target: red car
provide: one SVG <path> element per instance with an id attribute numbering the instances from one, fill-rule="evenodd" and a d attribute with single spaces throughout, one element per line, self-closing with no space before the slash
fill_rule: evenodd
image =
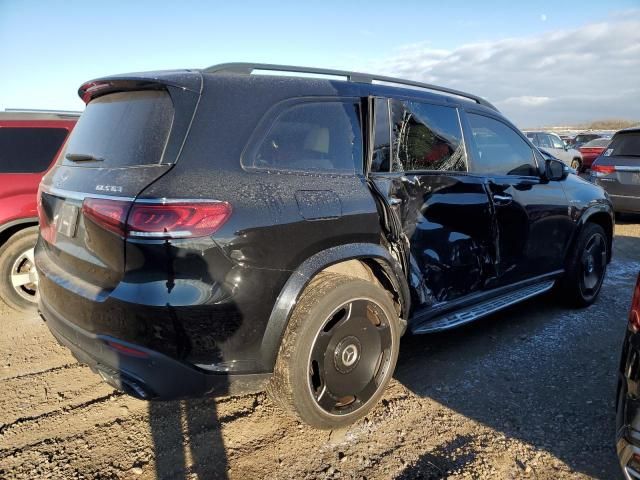
<path id="1" fill-rule="evenodd" d="M 611 141 L 611 138 L 597 138 L 586 143 L 579 147 L 579 151 L 581 152 L 583 159 L 583 168 L 587 169 L 591 168 L 593 161 L 604 151 Z"/>
<path id="2" fill-rule="evenodd" d="M 40 180 L 54 162 L 68 135 L 76 124 L 79 114 L 74 112 L 24 111 L 0 111 L 0 297 L 8 305 L 18 310 L 25 310 L 36 305 L 37 278 L 33 262 L 33 250 L 38 236 L 38 225 L 36 199 Z"/>

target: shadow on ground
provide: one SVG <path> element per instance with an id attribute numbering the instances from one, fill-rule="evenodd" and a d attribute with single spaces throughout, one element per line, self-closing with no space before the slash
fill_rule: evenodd
<path id="1" fill-rule="evenodd" d="M 217 418 L 216 405 L 214 399 L 203 399 L 169 402 L 150 402 L 149 407 L 150 424 L 154 448 L 156 479 L 184 479 L 193 477 L 203 479 L 226 479 L 228 468 L 223 439 L 221 433 L 221 426 Z"/>
<path id="2" fill-rule="evenodd" d="M 477 421 L 509 437 L 520 439 L 537 449 L 547 451 L 577 472 L 603 479 L 618 478 L 620 474 L 614 448 L 614 400 L 619 353 L 626 323 L 633 285 L 640 266 L 640 238 L 617 236 L 615 258 L 609 269 L 600 299 L 588 309 L 578 310 L 566 308 L 552 295 L 539 297 L 457 330 L 428 336 L 409 336 L 403 340 L 396 378 L 416 394 L 433 399 L 470 419 Z M 429 453 L 420 462 L 431 462 Z M 408 469 L 404 478 L 415 478 Z"/>

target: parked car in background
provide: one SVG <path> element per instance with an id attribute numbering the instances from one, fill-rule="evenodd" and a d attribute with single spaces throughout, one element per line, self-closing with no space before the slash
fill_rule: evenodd
<path id="1" fill-rule="evenodd" d="M 583 170 L 590 169 L 593 162 L 606 148 L 610 144 L 611 139 L 602 137 L 590 141 L 582 145 L 579 150 L 582 155 L 583 161 Z"/>
<path id="2" fill-rule="evenodd" d="M 578 172 L 582 171 L 583 161 L 581 153 L 579 151 L 569 147 L 557 134 L 539 131 L 528 131 L 524 133 L 532 142 L 537 147 L 545 150 L 555 157 L 561 160 L 565 163 L 570 166 Z"/>
<path id="3" fill-rule="evenodd" d="M 606 190 L 614 206 L 615 211 L 621 213 L 640 213 L 640 128 L 631 128 L 617 132 L 612 138 L 610 143 L 601 155 L 592 163 L 590 180 Z"/>
<path id="4" fill-rule="evenodd" d="M 29 111 L 0 111 L 0 297 L 6 304 L 15 309 L 21 310 L 36 307 L 37 275 L 34 265 L 33 250 L 38 236 L 38 224 L 36 203 L 38 186 L 42 177 L 54 162 L 64 142 L 76 123 L 80 113 L 69 112 Z"/>
<path id="5" fill-rule="evenodd" d="M 571 147 L 577 149 L 586 143 L 595 139 L 603 137 L 603 135 L 598 133 L 583 133 L 576 135 L 571 144 Z"/>
<path id="6" fill-rule="evenodd" d="M 616 447 L 625 480 L 637 480 L 640 476 L 640 404 L 638 400 L 640 396 L 640 275 L 639 273 L 633 292 L 627 327 L 623 343 L 618 375 L 616 403 Z"/>
<path id="7" fill-rule="evenodd" d="M 40 279 L 40 311 L 53 334 L 113 386 L 144 399 L 171 399 L 266 389 L 279 406 L 311 425 L 327 429 L 347 425 L 366 414 L 380 398 L 392 376 L 404 329 L 421 334 L 451 329 L 553 289 L 578 308 L 596 301 L 611 257 L 614 212 L 603 190 L 571 173 L 563 162 L 545 158 L 493 105 L 479 97 L 443 87 L 361 73 L 260 64 L 227 64 L 196 70 L 126 74 L 90 81 L 78 90 L 87 105 L 58 162 L 40 183 L 40 235 L 34 256 Z"/>

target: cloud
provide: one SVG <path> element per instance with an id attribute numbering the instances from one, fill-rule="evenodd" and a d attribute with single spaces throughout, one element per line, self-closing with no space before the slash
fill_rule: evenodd
<path id="1" fill-rule="evenodd" d="M 536 36 L 513 38 L 462 45 L 452 50 L 434 49 L 427 42 L 403 46 L 393 55 L 373 67 L 377 72 L 434 83 L 470 92 L 488 98 L 520 127 L 587 122 L 595 119 L 612 118 L 640 119 L 640 10 L 630 10 L 623 15 L 613 15 L 605 21 Z"/>

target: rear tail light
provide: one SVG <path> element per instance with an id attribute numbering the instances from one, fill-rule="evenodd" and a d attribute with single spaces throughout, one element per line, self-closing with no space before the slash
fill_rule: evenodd
<path id="1" fill-rule="evenodd" d="M 615 172 L 615 166 L 611 166 L 594 164 L 591 168 L 591 172 L 595 174 L 597 175 L 595 176 L 604 176 Z"/>
<path id="2" fill-rule="evenodd" d="M 633 331 L 636 332 L 640 331 L 640 274 L 639 274 L 635 285 L 634 292 L 632 299 L 630 312 L 629 317 L 629 324 Z"/>
<path id="3" fill-rule="evenodd" d="M 37 193 L 37 201 L 36 205 L 39 224 L 40 234 L 44 240 L 50 243 L 55 243 L 56 229 L 52 226 L 46 213 L 44 209 L 43 200 L 43 193 L 40 184 Z"/>
<path id="4" fill-rule="evenodd" d="M 83 203 L 82 208 L 82 212 L 85 217 L 104 228 L 123 237 L 126 236 L 126 216 L 128 211 L 131 206 L 131 202 L 115 200 L 91 198 L 86 198 Z"/>
<path id="5" fill-rule="evenodd" d="M 231 214 L 231 206 L 226 202 L 207 201 L 201 202 L 173 202 L 153 204 L 106 199 L 88 198 L 84 200 L 82 210 L 85 217 L 93 221 L 104 228 L 123 237 L 160 239 L 173 238 L 188 238 L 208 236 L 214 233 L 224 224 Z"/>

